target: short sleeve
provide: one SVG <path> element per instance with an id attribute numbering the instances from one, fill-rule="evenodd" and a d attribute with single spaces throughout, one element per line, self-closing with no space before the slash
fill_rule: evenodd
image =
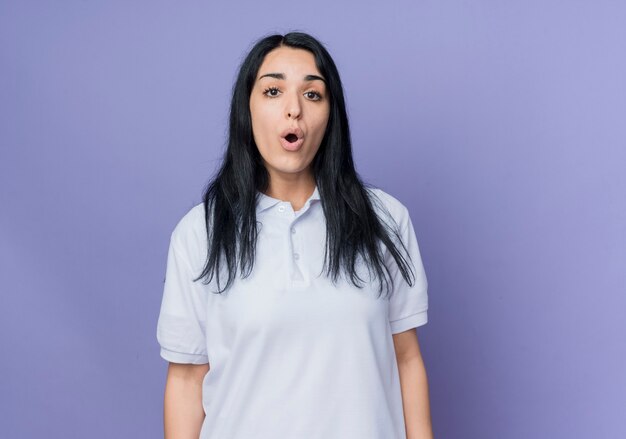
<path id="1" fill-rule="evenodd" d="M 173 232 L 169 246 L 165 279 L 161 306 L 157 326 L 157 339 L 161 349 L 160 354 L 165 360 L 176 363 L 199 364 L 209 363 L 206 347 L 205 329 L 206 303 L 206 292 L 202 288 L 201 281 L 195 282 L 191 267 Z"/>
<path id="2" fill-rule="evenodd" d="M 418 327 L 427 323 L 428 296 L 427 291 L 427 280 L 419 248 L 414 229 L 408 210 L 404 208 L 402 216 L 398 222 L 400 235 L 410 257 L 407 263 L 412 266 L 415 277 L 412 287 L 406 282 L 392 256 L 390 271 L 393 277 L 394 287 L 390 298 L 389 311 L 389 320 L 392 334 L 394 334 Z"/>

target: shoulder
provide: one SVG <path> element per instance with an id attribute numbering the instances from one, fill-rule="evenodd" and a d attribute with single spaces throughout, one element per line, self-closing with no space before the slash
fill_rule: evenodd
<path id="1" fill-rule="evenodd" d="M 177 252 L 188 260 L 193 267 L 198 267 L 201 263 L 206 254 L 207 242 L 207 235 L 205 221 L 205 209 L 203 203 L 199 203 L 188 210 L 179 220 L 171 233 L 171 244 Z"/>
<path id="2" fill-rule="evenodd" d="M 409 212 L 407 207 L 399 199 L 387 192 L 377 187 L 366 187 L 374 208 L 381 219 L 385 220 L 389 220 L 399 225 L 405 224 L 409 217 Z"/>

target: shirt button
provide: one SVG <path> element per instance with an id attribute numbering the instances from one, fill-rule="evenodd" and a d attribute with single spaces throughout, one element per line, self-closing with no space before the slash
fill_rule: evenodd
<path id="1" fill-rule="evenodd" d="M 281 205 L 281 207 L 280 205 L 278 209 L 281 213 L 282 212 L 285 210 L 285 207 Z"/>
<path id="2" fill-rule="evenodd" d="M 294 257 L 296 260 L 299 259 L 299 254 L 298 253 L 294 253 Z"/>
<path id="3" fill-rule="evenodd" d="M 292 227 L 291 229 L 291 233 L 294 234 L 296 233 L 296 231 L 295 227 Z"/>

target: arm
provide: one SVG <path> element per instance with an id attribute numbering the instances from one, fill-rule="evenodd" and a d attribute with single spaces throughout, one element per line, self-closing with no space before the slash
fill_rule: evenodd
<path id="1" fill-rule="evenodd" d="M 420 350 L 416 330 L 414 328 L 393 335 L 394 344 L 400 379 L 405 421 L 407 439 L 433 439 L 433 434 L 430 413 L 427 376 Z"/>
<path id="2" fill-rule="evenodd" d="M 205 415 L 202 403 L 202 382 L 209 369 L 209 364 L 196 365 L 192 364 L 180 364 L 170 362 L 168 368 L 164 399 L 164 427 L 165 439 L 198 439 Z"/>

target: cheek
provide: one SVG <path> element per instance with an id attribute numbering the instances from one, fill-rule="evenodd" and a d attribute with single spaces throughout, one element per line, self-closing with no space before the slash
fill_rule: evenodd
<path id="1" fill-rule="evenodd" d="M 325 113 L 320 115 L 317 119 L 315 123 L 315 129 L 316 135 L 320 141 L 323 137 L 328 123 L 329 116 L 328 118 L 328 113 Z"/>
<path id="2" fill-rule="evenodd" d="M 255 111 L 251 111 L 251 120 L 253 135 L 257 143 L 261 140 L 267 138 L 269 129 L 271 125 L 271 121 L 268 120 L 268 115 L 261 110 L 257 110 Z"/>

